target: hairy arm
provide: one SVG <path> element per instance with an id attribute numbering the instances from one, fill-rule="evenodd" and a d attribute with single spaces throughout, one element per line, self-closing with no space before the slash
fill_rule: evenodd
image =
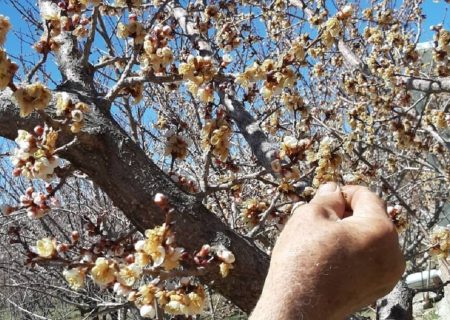
<path id="1" fill-rule="evenodd" d="M 334 182 L 322 186 L 314 199 L 308 204 L 298 208 L 280 236 L 274 249 L 271 263 L 262 294 L 251 319 L 342 319 L 352 312 L 374 301 L 388 292 L 393 288 L 403 272 L 405 264 L 398 242 L 398 238 L 395 228 L 386 214 L 384 202 L 366 188 L 354 186 L 339 188 Z"/>

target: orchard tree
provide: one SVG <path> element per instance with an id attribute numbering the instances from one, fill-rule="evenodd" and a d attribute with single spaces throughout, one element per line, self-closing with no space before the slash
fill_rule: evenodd
<path id="1" fill-rule="evenodd" d="M 10 228 L 9 239 L 26 254 L 26 266 L 58 267 L 70 288 L 81 292 L 93 283 L 100 289 L 114 291 L 117 298 L 132 303 L 143 317 L 155 317 L 157 313 L 191 316 L 202 312 L 206 298 L 204 284 L 246 312 L 251 312 L 260 294 L 269 263 L 269 253 L 294 204 L 311 199 L 320 183 L 367 184 L 389 203 L 388 212 L 396 224 L 408 263 L 406 274 L 422 270 L 430 258 L 422 253 L 429 251 L 444 264 L 450 244 L 450 228 L 434 227 L 442 216 L 449 196 L 450 146 L 446 131 L 450 118 L 450 33 L 443 24 L 431 26 L 430 46 L 424 51 L 419 43 L 427 17 L 422 13 L 423 1 L 329 1 L 275 0 L 271 1 L 83 0 L 39 0 L 37 5 L 27 2 L 3 1 L 18 11 L 35 34 L 16 33 L 7 15 L 0 15 L 0 136 L 17 142 L 9 151 L 14 176 L 28 186 L 15 203 L 4 203 L 4 214 L 10 217 L 24 214 L 36 222 L 64 208 L 61 192 L 67 183 L 87 178 L 109 198 L 139 233 L 103 232 L 90 211 L 90 222 L 73 210 L 74 229 L 59 233 L 43 230 L 43 237 L 32 243 L 22 228 Z M 12 39 L 33 45 L 34 58 L 4 49 Z"/>

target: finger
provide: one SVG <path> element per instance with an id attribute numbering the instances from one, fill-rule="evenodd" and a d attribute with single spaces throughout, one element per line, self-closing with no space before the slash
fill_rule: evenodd
<path id="1" fill-rule="evenodd" d="M 320 186 L 314 197 L 310 202 L 310 207 L 312 207 L 312 211 L 317 214 L 321 214 L 323 217 L 334 219 L 332 220 L 340 219 L 343 217 L 345 210 L 345 200 L 338 185 L 334 182 L 330 182 Z"/>
<path id="2" fill-rule="evenodd" d="M 366 187 L 360 186 L 350 185 L 342 187 L 342 192 L 344 196 L 347 208 L 350 208 L 353 213 L 353 216 L 368 216 L 387 217 L 386 208 L 385 202 L 374 193 L 372 192 Z"/>

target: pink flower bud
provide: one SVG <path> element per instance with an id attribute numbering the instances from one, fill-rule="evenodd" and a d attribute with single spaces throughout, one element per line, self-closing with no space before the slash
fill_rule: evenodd
<path id="1" fill-rule="evenodd" d="M 32 187 L 28 187 L 26 190 L 26 195 L 28 196 L 32 196 L 32 195 L 34 192 L 34 188 Z"/>
<path id="2" fill-rule="evenodd" d="M 168 197 L 161 193 L 157 193 L 154 198 L 154 203 L 162 208 L 166 208 L 168 205 Z"/>
<path id="3" fill-rule="evenodd" d="M 62 253 L 63 253 L 67 252 L 69 248 L 68 244 L 64 243 L 60 244 L 58 244 L 56 248 L 57 252 Z"/>
<path id="4" fill-rule="evenodd" d="M 44 127 L 40 125 L 39 125 L 35 127 L 34 130 L 35 134 L 39 136 L 42 136 L 44 132 Z"/>
<path id="5" fill-rule="evenodd" d="M 80 236 L 78 231 L 72 231 L 71 235 L 71 239 L 73 242 L 77 242 L 79 240 Z"/>

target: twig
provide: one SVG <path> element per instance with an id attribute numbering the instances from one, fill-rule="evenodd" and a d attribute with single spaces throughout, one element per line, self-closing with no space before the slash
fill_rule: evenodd
<path id="1" fill-rule="evenodd" d="M 26 76 L 26 83 L 31 83 L 32 79 L 35 74 L 39 69 L 46 61 L 48 56 L 49 51 L 48 50 L 44 50 L 43 55 L 39 62 L 34 66 Z M 50 37 L 49 26 L 49 22 L 46 21 L 45 24 L 45 29 L 47 33 L 47 37 L 46 42 L 49 43 Z"/>
<path id="2" fill-rule="evenodd" d="M 95 37 L 97 21 L 99 13 L 99 8 L 97 5 L 94 9 L 92 17 L 91 29 L 87 39 L 83 50 L 83 54 L 81 59 L 81 63 L 85 66 L 88 62 L 92 45 L 94 41 Z"/>
<path id="3" fill-rule="evenodd" d="M 105 96 L 105 100 L 112 102 L 117 96 L 119 92 L 122 88 L 126 86 L 127 85 L 124 85 L 125 80 L 128 76 L 132 69 L 137 57 L 137 51 L 134 51 L 131 56 L 129 61 L 124 70 L 118 81 Z"/>
<path id="4" fill-rule="evenodd" d="M 249 232 L 248 232 L 246 236 L 251 238 L 255 236 L 256 234 L 263 226 L 268 217 L 276 207 L 276 203 L 279 199 L 281 195 L 281 192 L 278 192 L 274 198 L 273 198 L 269 207 L 262 214 L 259 223 Z"/>

